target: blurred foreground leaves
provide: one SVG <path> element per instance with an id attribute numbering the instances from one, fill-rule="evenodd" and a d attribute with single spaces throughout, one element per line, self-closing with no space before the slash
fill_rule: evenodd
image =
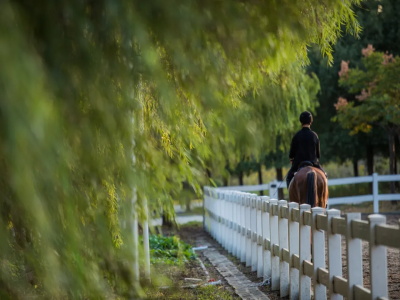
<path id="1" fill-rule="evenodd" d="M 227 159 L 249 152 L 275 149 L 275 135 L 288 130 L 300 111 L 316 105 L 312 101 L 318 88 L 316 81 L 304 73 L 302 66 L 307 63 L 306 54 L 307 45 L 317 43 L 324 54 L 331 58 L 331 46 L 340 34 L 340 24 L 356 34 L 359 30 L 350 6 L 358 1 L 273 1 L 118 1 L 47 1 L 8 0 L 0 2 L 0 164 L 1 218 L 0 297 L 16 299 L 29 297 L 57 298 L 133 298 L 139 291 L 138 283 L 132 281 L 132 243 L 130 217 L 134 208 L 142 219 L 142 199 L 148 198 L 151 211 L 172 213 L 172 199 L 179 191 L 183 181 L 188 181 L 199 193 L 203 169 L 224 167 Z"/>

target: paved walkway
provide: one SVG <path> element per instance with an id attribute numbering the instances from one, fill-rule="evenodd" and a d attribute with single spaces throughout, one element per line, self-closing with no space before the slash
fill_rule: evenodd
<path id="1" fill-rule="evenodd" d="M 204 237 L 200 236 L 197 241 L 199 245 L 208 246 L 208 248 L 204 250 L 201 250 L 204 256 L 209 259 L 211 263 L 231 286 L 234 288 L 236 294 L 242 299 L 246 299 L 260 300 L 264 299 L 269 300 L 269 298 L 255 286 L 255 283 L 249 280 L 228 258 L 220 253 L 218 250 L 211 246 Z"/>

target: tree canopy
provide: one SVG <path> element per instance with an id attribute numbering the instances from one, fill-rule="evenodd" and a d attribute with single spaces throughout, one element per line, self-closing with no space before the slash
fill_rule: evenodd
<path id="1" fill-rule="evenodd" d="M 359 0 L 335 1 L 185 1 L 47 1 L 7 0 L 0 3 L 0 90 L 0 133 L 1 236 L 0 298 L 25 298 L 29 295 L 48 298 L 129 298 L 138 293 L 140 287 L 132 279 L 132 241 L 129 222 L 133 209 L 142 216 L 142 199 L 147 198 L 151 209 L 171 211 L 171 200 L 183 181 L 188 181 L 199 191 L 198 169 L 220 162 L 242 147 L 257 146 L 258 137 L 271 141 L 300 110 L 311 106 L 313 85 L 300 68 L 307 63 L 307 45 L 317 44 L 328 61 L 332 61 L 332 45 L 340 35 L 342 25 L 355 35 L 360 30 L 351 6 Z"/>
<path id="2" fill-rule="evenodd" d="M 317 116 L 314 121 L 313 126 L 320 138 L 323 158 L 323 163 L 330 161 L 344 161 L 348 159 L 353 160 L 356 176 L 357 174 L 357 161 L 366 159 L 369 174 L 373 172 L 373 154 L 388 155 L 387 139 L 382 128 L 375 127 L 368 133 L 360 132 L 355 135 L 349 135 L 350 129 L 345 129 L 337 123 L 330 121 L 337 113 L 334 105 L 341 96 L 350 101 L 356 100 L 355 95 L 343 86 L 339 86 L 339 72 L 341 68 L 341 61 L 349 61 L 351 69 L 362 68 L 362 49 L 371 44 L 379 52 L 392 54 L 395 56 L 400 54 L 400 21 L 400 2 L 396 0 L 385 0 L 379 1 L 367 0 L 354 7 L 357 18 L 362 28 L 358 38 L 351 35 L 345 34 L 340 38 L 334 46 L 334 63 L 332 67 L 327 67 L 327 59 L 320 55 L 318 49 L 312 48 L 309 54 L 311 63 L 308 69 L 317 75 L 321 85 L 321 89 L 318 95 L 319 106 L 317 110 Z"/>
<path id="3" fill-rule="evenodd" d="M 370 43 L 366 48 L 362 49 L 363 56 L 361 68 L 349 68 L 349 61 L 342 61 L 341 66 L 339 84 L 347 88 L 349 92 L 355 94 L 356 101 L 349 102 L 346 98 L 340 96 L 335 106 L 339 114 L 334 118 L 344 127 L 350 129 L 352 134 L 359 132 L 370 132 L 373 127 L 380 126 L 387 132 L 389 138 L 390 160 L 390 173 L 395 174 L 395 137 L 400 138 L 400 58 L 391 54 L 379 52 L 375 52 L 373 47 Z"/>

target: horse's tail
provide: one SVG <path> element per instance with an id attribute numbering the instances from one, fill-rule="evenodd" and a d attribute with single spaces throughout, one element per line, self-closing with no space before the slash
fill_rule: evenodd
<path id="1" fill-rule="evenodd" d="M 314 207 L 316 202 L 317 182 L 317 177 L 315 172 L 314 171 L 310 171 L 312 172 L 307 173 L 307 204 L 311 205 L 311 207 Z"/>

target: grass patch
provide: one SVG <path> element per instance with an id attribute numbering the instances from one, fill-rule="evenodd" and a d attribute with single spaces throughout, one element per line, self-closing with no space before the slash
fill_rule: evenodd
<path id="1" fill-rule="evenodd" d="M 150 256 L 152 264 L 156 264 L 160 263 L 170 265 L 181 265 L 189 260 L 194 259 L 196 256 L 190 245 L 180 240 L 178 236 L 169 236 L 169 237 L 158 235 L 151 235 L 149 239 L 150 245 Z"/>
<path id="2" fill-rule="evenodd" d="M 191 300 L 197 299 L 202 300 L 233 299 L 231 293 L 222 286 L 206 285 L 204 274 L 196 257 L 191 245 L 184 242 L 176 235 L 170 236 L 153 235 L 150 237 L 151 265 L 151 273 L 153 276 L 151 282 L 144 287 L 145 299 L 187 299 Z M 192 288 L 188 287 L 194 282 L 186 281 L 185 278 L 198 278 L 202 280 L 200 285 Z M 202 226 L 198 221 L 195 227 Z M 183 227 L 193 227 L 193 225 L 186 225 Z"/>

